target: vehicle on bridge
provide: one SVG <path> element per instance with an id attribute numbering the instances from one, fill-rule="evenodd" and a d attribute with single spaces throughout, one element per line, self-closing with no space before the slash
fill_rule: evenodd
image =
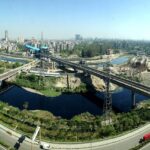
<path id="1" fill-rule="evenodd" d="M 80 60 L 79 64 L 82 65 L 86 65 L 86 61 L 82 59 L 83 60 Z"/>
<path id="2" fill-rule="evenodd" d="M 150 140 L 150 133 L 148 133 L 144 135 L 143 138 L 140 139 L 139 143 L 143 143 L 142 142 Z"/>

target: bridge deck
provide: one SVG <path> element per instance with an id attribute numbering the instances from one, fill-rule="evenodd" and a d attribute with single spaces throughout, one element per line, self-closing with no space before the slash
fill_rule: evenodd
<path id="1" fill-rule="evenodd" d="M 150 97 L 150 87 L 148 86 L 146 86 L 137 82 L 129 80 L 130 79 L 126 79 L 122 77 L 112 74 L 111 73 L 110 80 L 111 82 L 118 85 L 126 88 L 136 92 L 137 93 L 139 93 L 148 97 Z M 48 57 L 52 59 L 51 60 L 55 61 L 55 62 L 63 64 L 79 70 L 82 70 L 90 74 L 92 74 L 103 79 L 107 79 L 108 78 L 108 74 L 105 72 L 101 71 L 88 67 L 84 65 L 76 64 L 62 59 L 51 56 Z"/>

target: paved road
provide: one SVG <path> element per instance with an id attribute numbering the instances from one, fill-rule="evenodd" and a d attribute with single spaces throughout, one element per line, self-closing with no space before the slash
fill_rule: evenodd
<path id="1" fill-rule="evenodd" d="M 0 145 L 0 150 L 7 150 L 2 146 Z"/>
<path id="2" fill-rule="evenodd" d="M 18 138 L 7 133 L 1 129 L 0 130 L 0 140 L 4 142 L 12 147 L 14 147 L 17 142 L 19 138 Z M 30 150 L 31 148 L 31 144 L 29 142 L 23 141 L 24 142 L 20 144 L 19 150 Z M 40 150 L 39 146 L 37 145 L 33 145 L 32 148 L 32 150 Z"/>
<path id="3" fill-rule="evenodd" d="M 145 126 L 144 127 L 123 136 L 111 139 L 98 142 L 90 143 L 72 144 L 57 144 L 51 143 L 52 149 L 61 149 L 65 150 L 74 149 L 91 150 L 127 150 L 137 145 L 139 141 L 140 138 L 146 133 L 150 132 L 150 124 Z M 7 132 L 0 128 L 0 140 L 13 147 L 17 142 L 19 138 L 18 138 L 7 133 Z M 24 140 L 22 144 L 20 144 L 19 150 L 29 150 L 31 149 L 31 145 L 29 142 L 25 141 Z M 32 150 L 38 150 L 40 149 L 38 145 L 34 145 L 33 143 Z M 143 149 L 146 150 L 148 149 Z"/>
<path id="4" fill-rule="evenodd" d="M 150 143 L 146 145 L 142 148 L 139 150 L 150 150 Z"/>

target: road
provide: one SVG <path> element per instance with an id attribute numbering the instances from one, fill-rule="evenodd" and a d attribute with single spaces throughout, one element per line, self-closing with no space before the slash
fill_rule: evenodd
<path id="1" fill-rule="evenodd" d="M 150 150 L 150 143 L 146 145 L 142 148 L 139 150 Z"/>
<path id="2" fill-rule="evenodd" d="M 3 130 L 0 128 L 0 140 L 8 145 L 12 147 L 14 147 L 17 142 L 19 138 L 18 138 L 7 133 Z M 31 144 L 29 142 L 23 141 L 24 142 L 20 144 L 19 150 L 30 150 L 31 148 Z M 40 150 L 39 146 L 37 145 L 33 145 L 32 148 L 32 150 Z"/>
<path id="3" fill-rule="evenodd" d="M 71 149 L 90 150 L 127 150 L 138 145 L 138 143 L 141 137 L 143 137 L 144 134 L 150 132 L 150 124 L 147 125 L 139 129 L 129 133 L 122 136 L 111 139 L 100 141 L 95 142 L 91 143 L 84 143 L 72 144 L 66 143 L 64 144 L 60 143 L 56 143 L 58 144 L 51 143 L 52 149 L 60 149 L 67 150 Z M 14 147 L 17 142 L 19 138 L 18 138 L 15 136 L 8 134 L 7 132 L 0 128 L 0 139 L 3 143 L 4 142 L 12 147 Z M 23 141 L 20 145 L 19 150 L 30 150 L 31 148 L 31 143 L 27 142 L 28 141 Z M 39 146 L 34 144 L 33 143 L 32 150 L 40 150 Z M 148 149 L 144 149 L 142 150 L 146 150 Z"/>

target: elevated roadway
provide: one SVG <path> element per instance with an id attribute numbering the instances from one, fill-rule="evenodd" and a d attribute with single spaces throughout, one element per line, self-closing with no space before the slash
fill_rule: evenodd
<path id="1" fill-rule="evenodd" d="M 30 62 L 24 65 L 9 71 L 4 73 L 0 75 L 0 81 L 6 80 L 7 79 L 15 75 L 19 72 L 23 70 L 31 68 L 31 66 L 33 66 L 39 62 L 40 61 L 35 60 L 35 61 Z"/>
<path id="2" fill-rule="evenodd" d="M 118 76 L 114 74 L 111 74 L 110 79 L 111 82 L 125 88 L 129 89 L 134 92 L 139 93 L 148 97 L 150 97 L 150 87 L 148 86 L 146 86 L 137 82 L 129 80 L 130 79 L 126 79 L 122 77 Z M 85 72 L 96 76 L 101 78 L 105 80 L 109 77 L 107 73 L 103 71 L 99 71 L 99 70 L 88 67 L 87 66 L 73 63 L 60 58 L 58 58 L 51 56 L 45 56 L 43 57 L 47 57 L 49 58 L 53 61 L 57 62 L 57 63 L 72 67 L 73 68 L 76 70 L 81 70 Z"/>

